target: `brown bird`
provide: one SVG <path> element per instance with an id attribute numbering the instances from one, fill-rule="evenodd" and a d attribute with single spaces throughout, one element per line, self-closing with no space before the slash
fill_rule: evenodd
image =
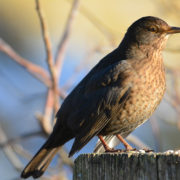
<path id="1" fill-rule="evenodd" d="M 71 139 L 76 138 L 69 154 L 70 157 L 84 146 L 96 135 L 98 135 L 106 150 L 107 151 L 112 151 L 105 142 L 102 136 L 109 135 L 116 135 L 123 143 L 127 149 L 133 149 L 123 138 L 127 137 L 132 131 L 146 121 L 152 114 L 162 99 L 166 88 L 165 75 L 162 55 L 162 51 L 166 44 L 167 38 L 169 34 L 180 33 L 180 28 L 170 26 L 164 21 L 155 17 L 148 16 L 140 19 L 133 23 L 128 29 L 120 45 L 112 52 L 103 58 L 86 76 L 73 90 L 64 101 L 56 116 L 57 120 L 52 133 L 48 139 L 38 152 L 29 163 L 22 172 L 21 177 L 26 178 L 30 176 L 36 178 L 42 175 L 61 146 Z"/>

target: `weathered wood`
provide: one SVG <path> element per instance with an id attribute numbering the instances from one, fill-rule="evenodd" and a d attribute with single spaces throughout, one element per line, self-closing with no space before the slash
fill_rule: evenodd
<path id="1" fill-rule="evenodd" d="M 130 153 L 116 153 L 110 154 L 112 153 L 98 154 L 83 154 L 78 157 L 75 161 L 73 180 L 180 180 L 180 154 L 176 152 L 177 153 L 134 153 L 128 152 Z"/>

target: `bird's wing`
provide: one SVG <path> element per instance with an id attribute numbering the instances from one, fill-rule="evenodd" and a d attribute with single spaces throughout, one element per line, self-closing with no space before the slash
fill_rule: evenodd
<path id="1" fill-rule="evenodd" d="M 75 131 L 76 138 L 72 148 L 70 154 L 71 155 L 84 146 L 92 137 L 96 135 L 105 127 L 112 117 L 112 113 L 116 113 L 119 108 L 126 100 L 129 96 L 132 84 L 131 80 L 133 75 L 132 67 L 130 65 L 127 61 L 120 61 L 100 70 L 98 73 L 91 74 L 88 79 L 86 77 L 86 83 L 79 84 L 79 86 L 83 84 L 80 88 L 81 92 L 75 93 L 77 96 L 74 100 L 77 102 L 70 102 L 75 105 L 73 113 L 70 114 L 68 120 L 66 121 L 69 128 L 72 128 L 72 131 Z M 78 86 L 76 91 L 76 88 L 74 92 L 78 91 Z M 73 100 L 73 97 L 69 99 Z"/>

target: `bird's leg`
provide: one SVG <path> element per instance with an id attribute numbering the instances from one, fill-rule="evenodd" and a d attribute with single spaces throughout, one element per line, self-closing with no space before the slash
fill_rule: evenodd
<path id="1" fill-rule="evenodd" d="M 132 150 L 133 150 L 135 149 L 131 147 L 120 134 L 117 134 L 116 137 L 122 142 L 125 147 L 127 151 Z"/>
<path id="2" fill-rule="evenodd" d="M 105 150 L 105 152 L 110 152 L 114 151 L 114 149 L 109 147 L 108 145 L 103 138 L 103 136 L 102 135 L 98 135 L 98 137 L 103 145 Z"/>

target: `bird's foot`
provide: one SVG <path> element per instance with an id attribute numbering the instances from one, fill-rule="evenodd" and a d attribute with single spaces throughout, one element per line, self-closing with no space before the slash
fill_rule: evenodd
<path id="1" fill-rule="evenodd" d="M 154 150 L 145 148 L 140 150 L 137 150 L 136 148 L 118 149 L 110 148 L 108 147 L 107 149 L 107 146 L 105 152 L 112 153 L 116 153 L 114 152 L 118 153 L 119 151 L 119 153 L 126 152 L 132 152 L 145 153 L 154 152 Z"/>
<path id="2" fill-rule="evenodd" d="M 136 148 L 132 148 L 132 145 L 131 147 L 128 143 L 125 147 L 126 148 L 125 151 L 136 151 L 137 149 Z"/>
<path id="3" fill-rule="evenodd" d="M 105 152 L 108 153 L 123 152 L 123 151 L 124 150 L 120 149 L 108 148 L 110 149 L 106 149 Z"/>
<path id="4" fill-rule="evenodd" d="M 149 152 L 154 152 L 154 150 L 146 148 L 143 148 L 145 149 L 141 149 L 148 153 Z"/>
<path id="5" fill-rule="evenodd" d="M 135 148 L 131 148 L 133 147 L 129 145 L 123 137 L 119 134 L 116 135 L 116 136 L 123 144 L 126 149 L 126 151 L 133 151 L 134 149 Z"/>
<path id="6" fill-rule="evenodd" d="M 136 148 L 126 149 L 117 149 L 109 148 L 108 150 L 107 148 L 105 152 L 109 152 L 112 153 L 117 152 L 121 153 L 122 152 L 126 152 L 137 151 L 137 149 Z"/>
<path id="7" fill-rule="evenodd" d="M 138 149 L 134 148 L 130 147 L 132 148 L 128 148 L 123 151 L 124 152 L 137 151 L 137 150 Z"/>

